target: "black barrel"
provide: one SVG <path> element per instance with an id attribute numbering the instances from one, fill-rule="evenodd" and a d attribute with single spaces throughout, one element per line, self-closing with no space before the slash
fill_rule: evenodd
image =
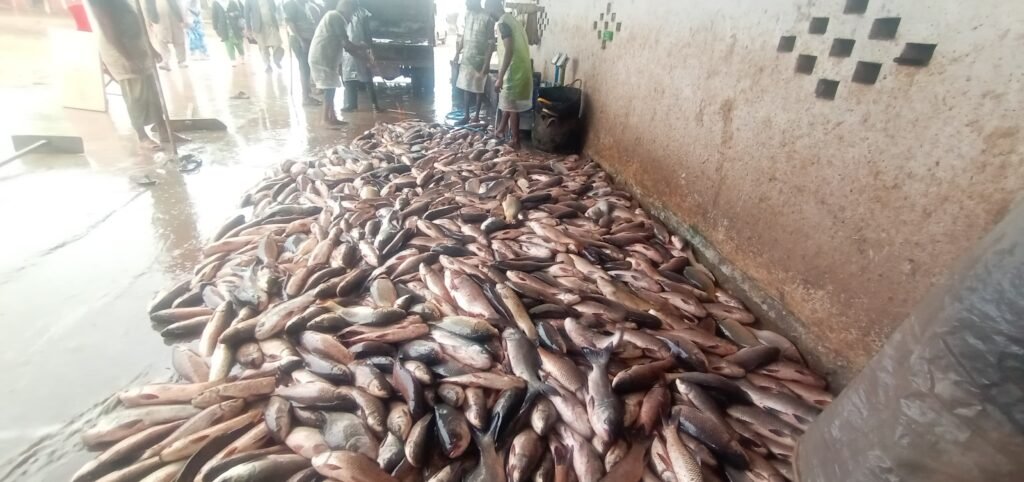
<path id="1" fill-rule="evenodd" d="M 557 87 L 546 87 L 539 89 L 535 121 L 532 132 L 532 143 L 538 149 L 546 152 L 567 154 L 579 152 L 582 142 L 584 127 L 581 113 L 582 97 L 581 89 L 570 86 L 561 86 Z"/>

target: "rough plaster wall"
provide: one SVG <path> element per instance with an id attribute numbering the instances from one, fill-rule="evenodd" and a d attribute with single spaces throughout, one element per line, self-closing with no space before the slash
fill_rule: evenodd
<path id="1" fill-rule="evenodd" d="M 944 277 L 955 259 L 999 221 L 1024 185 L 1021 140 L 1024 58 L 1018 51 L 1024 43 L 1024 3 L 992 0 L 958 1 L 871 0 L 864 15 L 843 15 L 844 1 L 720 0 L 614 0 L 610 4 L 623 28 L 603 50 L 592 25 L 609 2 L 584 0 L 540 0 L 550 19 L 534 61 L 549 80 L 552 68 L 545 60 L 562 51 L 572 56 L 567 77 L 584 79 L 589 130 L 585 149 L 657 210 L 669 211 L 707 238 L 719 252 L 803 321 L 803 345 L 826 356 L 836 378 L 844 382 L 864 364 L 930 286 Z M 938 43 L 935 56 L 927 68 L 903 67 L 892 62 L 906 42 Z M 868 40 L 874 17 L 902 17 L 895 41 Z M 876 85 L 859 85 L 850 81 L 857 59 L 883 63 Z M 817 99 L 813 94 L 820 76 L 841 81 L 835 101 Z M 829 48 L 834 37 L 855 38 L 852 58 L 829 58 Z M 802 53 L 819 56 L 812 76 L 794 73 L 796 56 Z M 807 34 L 810 17 L 830 17 L 828 30 L 822 37 Z M 775 52 L 781 35 L 798 35 L 794 53 Z"/>

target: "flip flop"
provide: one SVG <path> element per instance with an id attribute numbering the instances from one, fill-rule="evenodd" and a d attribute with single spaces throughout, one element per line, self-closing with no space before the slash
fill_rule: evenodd
<path id="1" fill-rule="evenodd" d="M 137 174 L 129 176 L 129 178 L 133 183 L 137 185 L 146 187 L 155 185 L 159 182 L 148 174 L 144 174 L 140 175 Z"/>
<path id="2" fill-rule="evenodd" d="M 189 173 L 198 170 L 203 164 L 202 160 L 193 154 L 185 154 L 179 158 L 179 162 L 178 171 L 184 173 Z"/>

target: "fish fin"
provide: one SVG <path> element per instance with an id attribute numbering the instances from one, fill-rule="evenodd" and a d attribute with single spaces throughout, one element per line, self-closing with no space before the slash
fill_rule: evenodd
<path id="1" fill-rule="evenodd" d="M 552 454 L 555 465 L 564 465 L 571 454 L 571 450 L 567 446 L 560 444 L 552 446 Z"/>
<path id="2" fill-rule="evenodd" d="M 497 413 L 491 418 L 491 422 L 485 433 L 487 438 L 491 440 L 496 440 L 499 435 L 500 429 L 502 424 L 503 416 L 501 413 Z"/>
<path id="3" fill-rule="evenodd" d="M 606 349 L 609 353 L 617 349 L 621 344 L 624 338 L 625 330 L 620 328 L 615 333 L 612 339 L 604 348 L 605 351 Z"/>
<path id="4" fill-rule="evenodd" d="M 536 385 L 536 391 L 543 395 L 547 397 L 552 397 L 560 395 L 556 388 L 542 381 Z"/>

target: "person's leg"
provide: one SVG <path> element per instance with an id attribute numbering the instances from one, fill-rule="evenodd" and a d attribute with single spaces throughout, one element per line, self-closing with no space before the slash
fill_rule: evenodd
<path id="1" fill-rule="evenodd" d="M 372 79 L 366 84 L 373 109 L 378 112 L 382 110 L 378 100 L 375 88 L 375 85 Z"/>
<path id="2" fill-rule="evenodd" d="M 334 108 L 334 98 L 336 89 L 332 88 L 323 89 L 324 94 L 323 111 L 323 118 L 324 122 L 330 124 L 332 120 L 336 120 L 336 114 Z"/>
<path id="3" fill-rule="evenodd" d="M 344 101 L 342 109 L 343 112 L 351 112 L 357 110 L 358 96 L 358 81 L 343 81 L 344 89 Z"/>
<path id="4" fill-rule="evenodd" d="M 147 112 L 148 107 L 145 102 L 145 98 L 143 92 L 143 79 L 139 78 L 131 78 L 129 79 L 124 79 L 118 82 L 122 92 L 122 96 L 125 102 L 128 114 L 132 127 L 136 134 L 141 149 L 148 150 L 157 150 L 161 145 L 151 138 L 146 130 L 147 123 L 151 114 Z"/>
<path id="5" fill-rule="evenodd" d="M 265 71 L 269 73 L 272 71 L 271 56 L 271 52 L 272 48 L 262 43 L 258 43 L 257 45 L 265 65 Z"/>
<path id="6" fill-rule="evenodd" d="M 310 68 L 308 62 L 308 48 L 303 42 L 292 39 L 290 43 L 294 55 L 297 62 L 300 76 L 302 97 L 304 105 L 315 105 L 310 94 Z"/>
<path id="7" fill-rule="evenodd" d="M 285 52 L 283 48 L 279 45 L 274 47 L 273 55 L 275 64 L 280 71 L 282 68 L 282 62 Z"/>
<path id="8" fill-rule="evenodd" d="M 514 149 L 518 150 L 521 146 L 520 141 L 520 112 L 509 112 L 509 124 L 508 128 L 511 130 L 511 141 L 509 145 Z"/>
<path id="9" fill-rule="evenodd" d="M 172 28 L 172 43 L 175 50 L 176 56 L 179 66 L 185 67 L 187 62 L 187 52 L 185 42 L 185 34 L 183 28 Z"/>
<path id="10" fill-rule="evenodd" d="M 481 112 L 484 95 L 481 93 L 476 93 L 475 96 L 476 111 L 472 120 L 473 123 L 479 123 L 481 118 Z"/>
<path id="11" fill-rule="evenodd" d="M 196 36 L 198 40 L 199 52 L 204 58 L 209 58 L 209 53 L 207 45 L 205 41 L 205 33 L 202 22 L 201 20 L 197 19 L 195 23 Z"/>
<path id="12" fill-rule="evenodd" d="M 224 44 L 226 48 L 229 59 L 233 64 L 236 59 L 235 53 L 236 47 L 235 49 L 235 44 L 237 40 L 231 37 L 224 40 Z"/>
<path id="13" fill-rule="evenodd" d="M 472 93 L 467 90 L 463 90 L 463 117 L 459 120 L 455 122 L 455 126 L 463 126 L 469 123 L 470 117 L 470 111 L 471 99 Z"/>
<path id="14" fill-rule="evenodd" d="M 154 47 L 160 55 L 162 61 L 158 64 L 158 68 L 170 71 L 170 54 L 168 42 L 164 41 L 159 35 L 155 35 L 153 41 Z"/>
<path id="15" fill-rule="evenodd" d="M 495 130 L 495 136 L 501 139 L 505 139 L 506 135 L 506 132 L 509 120 L 509 112 L 501 111 L 498 124 Z"/>

